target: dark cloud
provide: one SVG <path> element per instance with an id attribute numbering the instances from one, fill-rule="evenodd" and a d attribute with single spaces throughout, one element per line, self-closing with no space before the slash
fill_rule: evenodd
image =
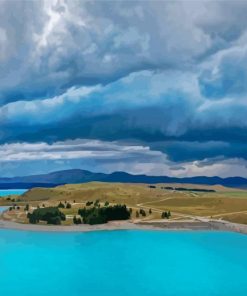
<path id="1" fill-rule="evenodd" d="M 196 66 L 200 57 L 209 55 L 223 48 L 229 47 L 244 31 L 247 25 L 244 13 L 246 7 L 245 3 L 197 2 L 158 1 L 131 1 L 131 3 L 124 1 L 73 1 L 53 1 L 1 1 L 0 28 L 0 39 L 1 43 L 0 54 L 1 67 L 0 74 L 2 78 L 0 84 L 1 91 L 0 98 L 2 104 L 8 102 L 19 100 L 30 100 L 62 94 L 71 86 L 94 85 L 99 83 L 106 84 L 125 76 L 132 72 L 144 70 L 187 69 Z"/>
<path id="2" fill-rule="evenodd" d="M 246 66 L 247 62 L 246 44 L 247 28 L 246 12 L 247 4 L 241 1 L 194 2 L 180 1 L 79 1 L 1 1 L 0 7 L 0 145 L 19 142 L 34 143 L 40 142 L 52 145 L 58 141 L 65 141 L 69 139 L 86 139 L 127 143 L 139 143 L 161 153 L 164 161 L 169 160 L 169 168 L 175 173 L 201 173 L 201 169 L 220 162 L 227 166 L 233 165 L 236 169 L 242 159 L 247 159 L 247 106 L 246 102 L 247 88 Z M 132 154 L 131 159 L 122 157 L 118 168 L 126 169 L 132 161 L 135 165 L 133 172 L 140 170 L 152 172 L 156 169 L 147 168 L 143 156 Z M 98 165 L 110 170 L 113 164 L 117 167 L 117 159 L 110 156 L 108 160 L 97 159 Z M 56 165 L 56 161 L 51 161 L 49 165 L 43 162 L 43 166 L 48 170 L 53 169 Z M 89 168 L 96 165 L 95 159 L 83 164 Z M 162 167 L 156 162 L 155 167 L 165 173 L 167 168 Z M 198 162 L 195 169 L 192 164 L 188 169 L 187 162 Z M 75 166 L 75 162 L 71 160 L 64 168 Z M 233 164 L 230 159 L 239 159 Z M 79 145 L 75 151 L 81 151 Z M 138 168 L 138 159 L 141 164 Z"/>

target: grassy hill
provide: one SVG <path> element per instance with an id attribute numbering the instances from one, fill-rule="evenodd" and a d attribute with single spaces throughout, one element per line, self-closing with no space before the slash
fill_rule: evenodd
<path id="1" fill-rule="evenodd" d="M 235 222 L 247 223 L 247 191 L 243 190 L 227 188 L 219 185 L 211 186 L 203 185 L 170 183 L 153 185 L 143 184 L 109 183 L 101 182 L 90 182 L 81 184 L 70 184 L 54 187 L 56 188 L 33 188 L 17 198 L 16 201 L 21 205 L 28 203 L 32 206 L 42 205 L 49 206 L 56 206 L 60 201 L 64 202 L 66 201 L 72 203 L 72 208 L 62 210 L 68 215 L 72 215 L 76 214 L 79 208 L 85 206 L 86 201 L 93 201 L 98 200 L 103 204 L 107 201 L 112 204 L 121 203 L 133 208 L 134 215 L 137 210 L 143 209 L 147 212 L 151 209 L 153 214 L 141 219 L 160 219 L 163 211 L 169 210 L 173 213 L 171 219 L 191 219 L 195 216 L 210 217 L 220 219 L 220 218 Z M 0 203 L 6 204 L 6 199 L 2 198 Z M 179 191 L 178 188 L 186 188 L 186 191 Z M 171 187 L 173 189 L 163 189 Z M 212 189 L 212 193 L 207 191 Z M 20 213 L 19 217 L 23 217 Z"/>

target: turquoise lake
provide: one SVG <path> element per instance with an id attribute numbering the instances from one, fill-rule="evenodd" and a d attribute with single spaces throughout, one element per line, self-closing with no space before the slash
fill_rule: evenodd
<path id="1" fill-rule="evenodd" d="M 235 233 L 221 232 L 172 232 L 150 231 L 110 231 L 83 233 L 71 233 L 33 232 L 6 230 L 0 230 L 0 295 L 11 296 L 21 295 L 26 296 L 46 296 L 55 295 L 64 296 L 95 295 L 114 296 L 130 296 L 134 295 L 151 296 L 199 296 L 247 296 L 247 236 Z"/>
<path id="2" fill-rule="evenodd" d="M 28 190 L 26 189 L 9 189 L 5 190 L 0 190 L 0 197 L 1 197 L 14 194 L 14 195 L 18 195 L 22 194 Z"/>

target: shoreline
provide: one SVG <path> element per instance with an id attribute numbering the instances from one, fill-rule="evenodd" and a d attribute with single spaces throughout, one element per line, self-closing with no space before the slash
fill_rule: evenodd
<path id="1" fill-rule="evenodd" d="M 177 222 L 171 221 L 167 221 L 163 222 L 159 221 L 141 222 L 136 223 L 128 221 L 112 221 L 105 224 L 91 225 L 84 225 L 86 224 L 79 225 L 65 226 L 47 225 L 43 225 L 23 224 L 11 221 L 4 220 L 0 219 L 0 229 L 8 230 L 8 229 L 24 231 L 47 232 L 84 232 L 101 231 L 124 230 L 148 230 L 171 231 L 225 231 L 236 232 L 244 234 L 247 234 L 247 225 L 241 224 L 232 223 L 227 221 L 211 221 L 207 222 L 199 221 L 181 221 Z"/>

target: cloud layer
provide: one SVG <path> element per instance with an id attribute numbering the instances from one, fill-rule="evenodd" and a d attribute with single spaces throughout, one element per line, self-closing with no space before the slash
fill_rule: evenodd
<path id="1" fill-rule="evenodd" d="M 197 2 L 181 1 L 94 1 L 72 1 L 1 1 L 0 6 L 0 125 L 0 162 L 3 175 L 14 175 L 20 172 L 20 166 L 23 174 L 30 173 L 28 168 L 31 161 L 36 171 L 49 171 L 58 168 L 78 167 L 103 171 L 123 170 L 138 173 L 181 175 L 239 175 L 246 176 L 245 163 L 247 159 L 247 95 L 247 51 L 246 42 L 247 36 L 246 3 L 238 1 Z M 101 143 L 101 149 L 85 149 L 85 143 Z M 139 147 L 133 156 L 125 147 Z M 76 148 L 67 142 L 77 142 Z"/>

